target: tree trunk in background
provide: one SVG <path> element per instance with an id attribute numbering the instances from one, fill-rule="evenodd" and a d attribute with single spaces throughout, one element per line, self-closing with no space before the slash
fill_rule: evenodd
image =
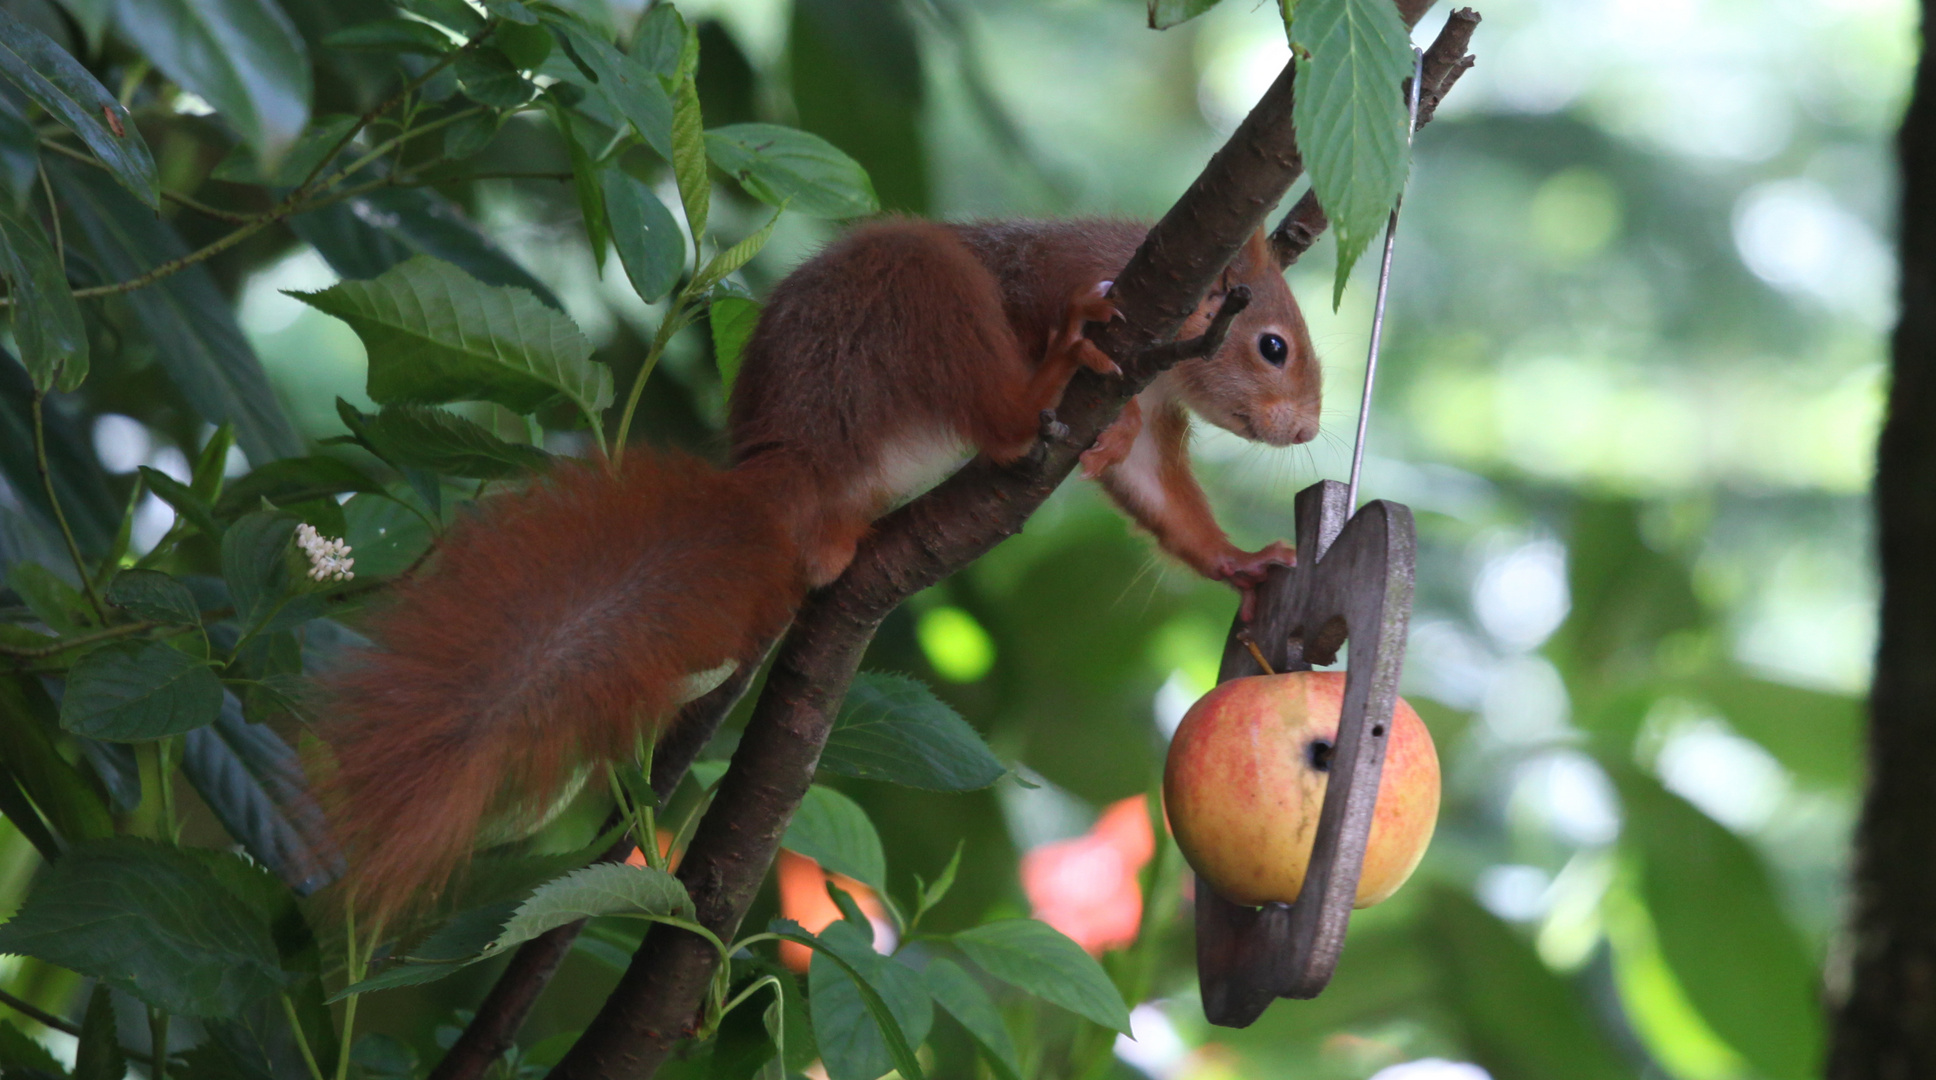
<path id="1" fill-rule="evenodd" d="M 1900 319 L 1893 341 L 1893 379 L 1879 449 L 1875 490 L 1881 582 L 1880 634 L 1871 704 L 1869 788 L 1857 834 L 1851 933 L 1853 950 L 1850 989 L 1835 1018 L 1828 1074 L 1834 1080 L 1928 1080 L 1936 1077 L 1936 58 L 1929 49 L 1929 35 L 1936 30 L 1936 0 L 1923 0 L 1924 49 L 1901 132 Z"/>

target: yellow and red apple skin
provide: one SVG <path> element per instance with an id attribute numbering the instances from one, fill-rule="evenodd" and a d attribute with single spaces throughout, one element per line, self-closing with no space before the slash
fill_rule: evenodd
<path id="1" fill-rule="evenodd" d="M 1197 874 L 1223 896 L 1238 903 L 1295 902 L 1303 884 L 1321 812 L 1328 774 L 1313 765 L 1313 743 L 1335 746 L 1345 684 L 1342 672 L 1298 672 L 1230 680 L 1205 695 L 1185 715 L 1170 745 L 1164 779 L 1165 809 L 1178 845 Z M 1440 774 L 1436 751 L 1425 725 L 1409 704 L 1399 698 L 1392 721 L 1378 796 L 1354 906 L 1362 908 L 1389 898 L 1417 867 L 1433 835 L 1440 799 Z"/>

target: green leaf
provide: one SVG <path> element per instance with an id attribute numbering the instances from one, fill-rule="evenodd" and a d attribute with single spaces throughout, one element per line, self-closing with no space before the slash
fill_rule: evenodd
<path id="1" fill-rule="evenodd" d="M 1437 953 L 1444 986 L 1440 1001 L 1462 1020 L 1478 1063 L 1499 1078 L 1565 1077 L 1569 1080 L 1630 1080 L 1635 1074 L 1600 1033 L 1581 996 L 1543 963 L 1526 941 L 1463 893 L 1443 886 L 1432 888 L 1422 939 Z"/>
<path id="2" fill-rule="evenodd" d="M 785 848 L 813 859 L 825 869 L 860 881 L 879 893 L 885 893 L 885 858 L 878 834 L 865 812 L 852 799 L 830 788 L 814 784 L 809 789 L 781 842 Z"/>
<path id="3" fill-rule="evenodd" d="M 966 1028 L 1002 1080 L 1018 1080 L 1021 1068 L 1011 1037 L 994 1002 L 980 983 L 958 965 L 945 958 L 935 958 L 922 972 L 923 983 L 934 1001 Z"/>
<path id="4" fill-rule="evenodd" d="M 643 914 L 690 920 L 696 918 L 690 897 L 676 878 L 662 870 L 619 863 L 600 863 L 580 869 L 540 887 L 521 905 L 486 952 L 497 953 L 527 941 L 552 928 L 593 916 L 621 914 Z"/>
<path id="5" fill-rule="evenodd" d="M 251 857 L 299 895 L 308 895 L 342 872 L 342 860 L 330 838 L 320 805 L 310 793 L 299 756 L 272 728 L 245 720 L 233 695 L 227 695 L 215 724 L 186 734 L 180 771 L 231 836 Z"/>
<path id="6" fill-rule="evenodd" d="M 234 422 L 238 442 L 252 462 L 262 463 L 302 452 L 302 442 L 288 420 L 261 365 L 236 322 L 233 302 L 202 264 L 175 273 L 123 297 L 154 346 L 155 360 L 198 416 L 212 424 Z M 112 280 L 128 280 L 189 252 L 187 247 L 165 222 L 127 197 L 93 167 L 50 159 L 46 165 L 67 209 L 80 224 L 80 234 L 94 263 Z M 77 236 L 70 230 L 67 243 L 76 246 Z"/>
<path id="7" fill-rule="evenodd" d="M 1407 110 L 1401 96 L 1401 83 L 1413 68 L 1408 32 L 1390 0 L 1302 0 L 1290 30 L 1294 47 L 1304 53 L 1295 74 L 1293 118 L 1299 145 L 1314 189 L 1331 222 L 1338 244 L 1338 267 L 1334 290 L 1334 306 L 1357 258 L 1371 245 L 1403 188 L 1408 170 Z"/>
<path id="8" fill-rule="evenodd" d="M 766 203 L 821 218 L 844 219 L 877 213 L 881 208 L 868 173 L 857 162 L 824 139 L 804 131 L 772 124 L 749 123 L 721 127 L 705 134 L 706 149 L 713 162 L 738 181 L 748 194 Z"/>
<path id="9" fill-rule="evenodd" d="M 614 399 L 610 369 L 591 360 L 591 346 L 568 317 L 543 305 L 526 290 L 487 286 L 447 263 L 418 256 L 368 281 L 344 281 L 322 292 L 290 294 L 349 323 L 363 341 L 370 358 L 368 392 L 378 402 L 440 403 L 464 400 L 491 400 L 520 412 L 531 412 L 562 394 L 592 418 Z"/>
<path id="10" fill-rule="evenodd" d="M 5 277 L 13 303 L 8 309 L 21 359 L 39 392 L 76 390 L 86 378 L 89 366 L 88 337 L 65 273 L 37 221 L 0 212 L 0 277 Z"/>
<path id="11" fill-rule="evenodd" d="M 45 566 L 32 562 L 18 562 L 7 572 L 7 583 L 20 597 L 22 601 L 37 618 L 59 634 L 70 634 L 94 627 L 95 617 L 87 601 L 78 590 Z"/>
<path id="12" fill-rule="evenodd" d="M 764 248 L 781 216 L 777 211 L 763 227 L 737 244 L 715 255 L 699 272 L 688 286 L 689 292 L 696 295 L 706 293 L 726 277 L 741 268 Z"/>
<path id="13" fill-rule="evenodd" d="M 218 539 L 224 530 L 214 517 L 213 508 L 189 487 L 158 471 L 146 466 L 140 466 L 139 474 L 147 488 L 206 536 Z"/>
<path id="14" fill-rule="evenodd" d="M 464 216 L 463 211 L 448 199 L 427 188 L 397 188 L 380 190 L 292 218 L 289 225 L 301 238 L 314 245 L 340 276 L 350 279 L 372 279 L 415 255 L 427 255 L 452 263 L 487 285 L 515 286 L 529 290 L 549 307 L 564 310 L 555 294 Z"/>
<path id="15" fill-rule="evenodd" d="M 119 0 L 116 9 L 117 29 L 168 77 L 205 100 L 252 145 L 259 161 L 272 170 L 301 135 L 309 119 L 312 92 L 311 67 L 303 41 L 288 17 L 272 0 Z"/>
<path id="16" fill-rule="evenodd" d="M 519 25 L 537 25 L 538 17 L 517 0 L 482 0 L 483 6 L 493 15 Z"/>
<path id="17" fill-rule="evenodd" d="M 916 875 L 918 889 L 917 906 L 909 924 L 915 923 L 945 897 L 954 885 L 966 842 L 959 840 L 953 854 L 940 875 L 931 883 L 926 882 Z"/>
<path id="18" fill-rule="evenodd" d="M 93 55 L 99 52 L 107 23 L 112 12 L 114 0 L 59 0 L 60 4 L 81 28 L 88 52 Z"/>
<path id="19" fill-rule="evenodd" d="M 0 186 L 11 199 L 8 208 L 15 212 L 24 211 L 39 187 L 39 139 L 31 126 L 13 109 L 11 101 L 0 101 Z"/>
<path id="20" fill-rule="evenodd" d="M 135 618 L 175 626 L 194 626 L 200 623 L 199 607 L 187 587 L 166 573 L 144 569 L 131 569 L 118 572 L 104 597 L 109 604 L 124 609 Z"/>
<path id="21" fill-rule="evenodd" d="M 1796 1080 L 1816 1074 L 1825 1046 L 1819 1002 L 1819 973 L 1810 952 L 1782 910 L 1769 872 L 1751 845 L 1634 769 L 1620 768 L 1615 775 L 1626 816 L 1621 842 L 1642 855 L 1642 892 L 1655 924 L 1660 949 L 1690 1000 L 1716 1034 L 1742 1054 L 1759 1074 L 1778 1080 Z"/>
<path id="22" fill-rule="evenodd" d="M 887 781 L 927 790 L 955 792 L 986 788 L 1008 772 L 975 730 L 925 685 L 905 675 L 865 671 L 854 678 L 821 758 L 820 766 L 841 775 Z"/>
<path id="23" fill-rule="evenodd" d="M 296 520 L 288 515 L 256 510 L 239 518 L 223 535 L 221 547 L 222 570 L 240 623 L 245 629 L 263 629 L 285 602 L 291 590 L 290 563 Z"/>
<path id="24" fill-rule="evenodd" d="M 96 649 L 80 659 L 69 674 L 61 709 L 61 727 L 78 734 L 109 741 L 130 742 L 150 740 L 193 730 L 216 720 L 223 699 L 220 680 L 206 663 L 165 644 L 151 641 L 134 644 L 116 644 Z"/>
<path id="25" fill-rule="evenodd" d="M 333 32 L 323 39 L 323 45 L 334 48 L 441 56 L 457 47 L 452 39 L 424 22 L 399 18 L 387 18 L 363 23 Z"/>
<path id="26" fill-rule="evenodd" d="M 352 548 L 357 578 L 384 578 L 400 574 L 416 563 L 429 546 L 432 538 L 429 526 L 422 517 L 393 497 L 358 494 L 343 505 L 346 527 L 345 540 Z"/>
<path id="27" fill-rule="evenodd" d="M 662 299 L 676 285 L 686 262 L 686 242 L 675 218 L 649 187 L 615 166 L 603 171 L 603 200 L 609 219 L 612 239 L 630 281 L 641 298 L 649 303 Z"/>
<path id="28" fill-rule="evenodd" d="M 483 479 L 496 479 L 523 474 L 547 466 L 551 456 L 537 447 L 506 442 L 477 423 L 440 408 L 404 403 L 387 406 L 368 421 L 363 431 L 366 438 L 386 460 L 398 465 L 422 468 L 443 474 Z"/>
<path id="29" fill-rule="evenodd" d="M 11 1022 L 0 1020 L 0 1071 L 12 1076 L 33 1077 L 37 1072 L 51 1079 L 69 1075 L 57 1059 L 36 1041 L 25 1034 Z"/>
<path id="30" fill-rule="evenodd" d="M 556 94 L 547 94 L 543 102 L 566 146 L 572 167 L 574 190 L 594 262 L 601 270 L 609 234 L 606 211 L 597 168 L 579 135 L 574 119 L 575 114 L 559 102 Z"/>
<path id="31" fill-rule="evenodd" d="M 1148 24 L 1151 29 L 1164 30 L 1192 19 L 1216 6 L 1219 0 L 1148 0 Z"/>
<path id="32" fill-rule="evenodd" d="M 112 835 L 115 825 L 97 787 L 63 756 L 54 741 L 58 709 L 38 680 L 31 676 L 0 677 L 0 755 L 53 828 L 70 844 Z"/>
<path id="33" fill-rule="evenodd" d="M 1864 709 L 1861 698 L 1762 679 L 1728 667 L 1690 681 L 1685 690 L 1719 710 L 1736 732 L 1762 745 L 1799 778 L 1815 784 L 1842 789 L 1854 788 L 1863 774 Z"/>
<path id="34" fill-rule="evenodd" d="M 4 759 L 0 757 L 0 812 L 34 848 L 45 861 L 52 862 L 62 855 L 62 846 L 55 838 L 23 787 Z M 4 1067 L 4 1061 L 0 1059 L 0 1067 Z"/>
<path id="35" fill-rule="evenodd" d="M 912 1048 L 920 1046 L 932 1024 L 932 1002 L 919 976 L 906 966 L 874 952 L 867 933 L 844 921 L 832 924 L 819 935 L 809 973 L 809 991 L 815 1040 L 831 1080 L 874 1080 L 899 1065 L 904 1076 L 920 1075 L 908 1072 Z"/>
<path id="36" fill-rule="evenodd" d="M 523 76 L 518 67 L 501 49 L 486 46 L 472 49 L 459 56 L 454 65 L 454 71 L 465 94 L 478 103 L 501 109 L 517 108 L 530 101 L 537 91 L 536 86 Z"/>
<path id="37" fill-rule="evenodd" d="M 698 54 L 697 36 L 691 29 L 683 27 L 671 132 L 674 173 L 690 232 L 696 241 L 705 234 L 709 218 L 711 185 L 702 112 L 696 85 Z"/>
<path id="38" fill-rule="evenodd" d="M 673 3 L 652 4 L 640 19 L 627 52 L 637 62 L 665 78 L 677 80 L 688 37 L 687 23 Z"/>
<path id="39" fill-rule="evenodd" d="M 1047 924 L 1035 919 L 1007 919 L 987 923 L 956 933 L 952 940 L 970 959 L 994 977 L 1109 1028 L 1129 1034 L 1129 1012 L 1120 993 L 1098 962 L 1077 944 Z"/>
<path id="40" fill-rule="evenodd" d="M 275 169 L 266 171 L 261 167 L 251 144 L 238 142 L 210 173 L 213 178 L 239 183 L 294 187 L 304 182 L 314 170 L 336 151 L 343 138 L 359 121 L 358 117 L 345 114 L 332 114 L 317 119 L 283 157 Z"/>
<path id="41" fill-rule="evenodd" d="M 675 160 L 672 143 L 673 107 L 659 76 L 617 50 L 612 44 L 589 32 L 571 18 L 548 11 L 542 16 L 558 37 L 587 68 L 590 76 L 578 71 L 580 85 L 599 96 L 617 115 L 628 121 L 647 145 L 668 160 Z"/>
<path id="42" fill-rule="evenodd" d="M 402 6 L 408 11 L 436 22 L 467 38 L 486 28 L 487 20 L 464 0 L 403 0 Z"/>
<path id="43" fill-rule="evenodd" d="M 230 1017 L 254 999 L 277 996 L 285 985 L 276 947 L 264 920 L 227 889 L 203 862 L 186 851 L 129 836 L 79 843 L 41 877 L 17 913 L 0 928 L 0 952 L 32 956 L 103 981 L 173 1014 L 201 1017 Z"/>
<path id="44" fill-rule="evenodd" d="M 253 470 L 230 485 L 215 506 L 217 517 L 228 518 L 257 507 L 265 500 L 279 506 L 345 493 L 382 493 L 385 489 L 361 470 L 341 460 L 323 455 L 274 460 Z"/>
<path id="45" fill-rule="evenodd" d="M 128 1067 L 119 1043 L 110 988 L 104 981 L 96 984 L 88 999 L 77 1044 L 73 1080 L 123 1080 Z"/>
<path id="46" fill-rule="evenodd" d="M 504 52 L 507 58 L 521 70 L 536 71 L 550 55 L 556 40 L 549 30 L 537 24 L 534 15 L 529 23 L 508 22 L 500 24 L 492 39 L 493 44 Z"/>
<path id="47" fill-rule="evenodd" d="M 213 431 L 197 456 L 191 472 L 190 489 L 199 498 L 210 500 L 217 498 L 226 477 L 229 454 L 235 443 L 233 424 L 222 424 Z"/>
<path id="48" fill-rule="evenodd" d="M 119 182 L 151 209 L 159 209 L 159 184 L 155 164 L 129 113 L 83 66 L 47 36 L 0 9 L 0 74 L 20 88 L 26 95 L 75 133 Z"/>
<path id="49" fill-rule="evenodd" d="M 737 375 L 745 347 L 752 337 L 762 310 L 758 301 L 736 292 L 723 292 L 724 286 L 714 290 L 714 297 L 709 308 L 709 320 L 716 362 L 724 391 L 730 392 Z"/>
<path id="50" fill-rule="evenodd" d="M 822 136 L 858 161 L 870 174 L 882 206 L 891 211 L 921 214 L 929 209 L 931 183 L 924 101 L 927 83 L 922 50 L 908 7 L 869 0 L 794 0 L 788 35 L 787 67 L 799 126 Z"/>

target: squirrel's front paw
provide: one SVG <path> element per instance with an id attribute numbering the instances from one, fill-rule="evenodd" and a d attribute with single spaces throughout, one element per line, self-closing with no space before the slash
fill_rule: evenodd
<path id="1" fill-rule="evenodd" d="M 1296 566 L 1296 549 L 1283 541 L 1275 541 L 1256 552 L 1244 552 L 1234 548 L 1215 562 L 1209 575 L 1213 579 L 1227 582 L 1239 591 L 1241 596 L 1240 618 L 1247 621 L 1252 617 L 1255 604 L 1255 590 L 1265 582 L 1270 566 Z"/>

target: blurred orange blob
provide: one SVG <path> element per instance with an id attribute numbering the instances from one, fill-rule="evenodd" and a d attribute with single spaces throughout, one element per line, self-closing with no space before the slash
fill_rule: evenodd
<path id="1" fill-rule="evenodd" d="M 809 932 L 817 934 L 843 916 L 825 887 L 830 880 L 853 898 L 874 927 L 873 941 L 877 950 L 892 949 L 893 929 L 883 905 L 868 886 L 842 875 L 828 873 L 814 860 L 783 849 L 777 862 L 779 881 L 781 916 L 797 923 Z M 811 949 L 795 942 L 785 941 L 780 944 L 780 958 L 787 967 L 797 972 L 807 972 L 811 958 Z"/>
<path id="2" fill-rule="evenodd" d="M 1136 938 L 1144 905 L 1138 876 L 1154 853 L 1154 841 L 1144 795 L 1120 800 L 1107 808 L 1089 832 L 1077 838 L 1041 845 L 1022 856 L 1020 875 L 1035 916 L 1062 932 L 1093 954 L 1128 945 Z"/>
<path id="3" fill-rule="evenodd" d="M 661 829 L 655 833 L 661 858 L 668 858 L 674 837 L 670 831 Z M 641 848 L 635 846 L 625 860 L 627 865 L 642 867 L 649 865 Z M 677 858 L 670 858 L 668 864 L 669 868 L 677 870 Z"/>

